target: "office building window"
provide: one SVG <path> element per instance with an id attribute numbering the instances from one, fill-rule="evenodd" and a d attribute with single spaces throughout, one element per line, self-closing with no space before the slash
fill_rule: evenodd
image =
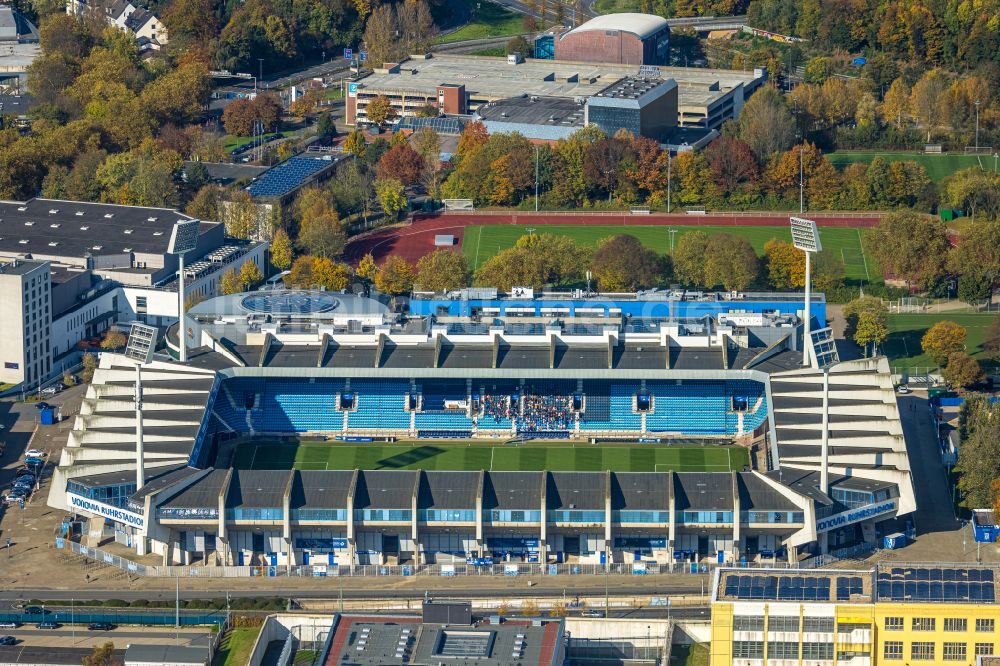
<path id="1" fill-rule="evenodd" d="M 760 616 L 734 616 L 734 631 L 764 631 L 764 618 Z"/>
<path id="2" fill-rule="evenodd" d="M 884 660 L 903 660 L 903 641 L 886 641 L 884 644 Z"/>
<path id="3" fill-rule="evenodd" d="M 763 641 L 734 641 L 733 646 L 733 658 L 759 659 L 763 659 L 764 654 Z"/>
<path id="4" fill-rule="evenodd" d="M 768 660 L 777 659 L 798 659 L 799 655 L 799 644 L 795 642 L 768 641 L 767 650 L 767 656 Z"/>
<path id="5" fill-rule="evenodd" d="M 964 661 L 966 658 L 966 644 L 963 642 L 945 642 L 943 645 L 943 661 Z"/>
<path id="6" fill-rule="evenodd" d="M 912 631 L 934 631 L 936 624 L 935 618 L 912 618 Z"/>
<path id="7" fill-rule="evenodd" d="M 834 619 L 825 617 L 803 617 L 803 632 L 819 632 L 832 633 L 834 630 Z"/>
<path id="8" fill-rule="evenodd" d="M 994 644 L 990 642 L 976 642 L 975 645 L 975 656 L 992 656 L 994 653 Z"/>
<path id="9" fill-rule="evenodd" d="M 963 632 L 967 631 L 967 620 L 964 618 L 945 618 L 943 622 L 943 627 L 945 632 Z"/>
<path id="10" fill-rule="evenodd" d="M 798 616 L 770 616 L 768 619 L 768 631 L 779 632 L 798 632 L 800 623 Z"/>
<path id="11" fill-rule="evenodd" d="M 987 619 L 977 618 L 975 628 L 976 632 L 995 632 L 995 619 Z"/>
<path id="12" fill-rule="evenodd" d="M 920 641 L 911 643 L 911 659 L 916 660 L 934 660 L 935 656 L 935 644 L 932 642 L 918 642 Z"/>
<path id="13" fill-rule="evenodd" d="M 901 617 L 885 617 L 885 630 L 890 631 L 902 631 L 904 626 L 904 619 Z"/>
<path id="14" fill-rule="evenodd" d="M 802 647 L 802 660 L 814 659 L 819 660 L 834 660 L 834 647 L 833 643 L 821 643 L 803 642 Z"/>

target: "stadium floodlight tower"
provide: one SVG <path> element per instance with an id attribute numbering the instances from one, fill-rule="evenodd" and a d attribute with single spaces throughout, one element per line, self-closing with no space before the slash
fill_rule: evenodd
<path id="1" fill-rule="evenodd" d="M 179 279 L 178 300 L 179 315 L 178 326 L 179 360 L 185 364 L 187 360 L 186 347 L 185 314 L 185 297 L 184 280 L 185 276 L 184 255 L 196 248 L 200 224 L 200 220 L 179 220 L 173 227 L 167 251 L 170 254 L 177 254 L 179 261 L 179 267 L 178 271 Z"/>
<path id="2" fill-rule="evenodd" d="M 144 486 L 144 447 L 143 424 L 143 407 L 141 377 L 141 368 L 151 362 L 157 339 L 157 328 L 138 323 L 133 323 L 130 329 L 129 338 L 124 355 L 135 365 L 135 397 L 136 467 L 137 491 Z"/>
<path id="3" fill-rule="evenodd" d="M 802 365 L 806 366 L 811 365 L 810 358 L 811 296 L 811 255 L 822 250 L 818 229 L 815 221 L 797 217 L 790 217 L 790 227 L 794 247 L 805 252 L 805 284 L 804 307 L 803 356 Z"/>
<path id="4" fill-rule="evenodd" d="M 810 346 L 817 366 L 823 373 L 822 413 L 821 426 L 821 477 L 820 481 L 821 491 L 830 494 L 829 483 L 829 377 L 831 368 L 840 362 L 839 356 L 831 327 L 826 327 L 816 331 L 811 334 L 809 343 L 806 347 L 808 352 Z"/>

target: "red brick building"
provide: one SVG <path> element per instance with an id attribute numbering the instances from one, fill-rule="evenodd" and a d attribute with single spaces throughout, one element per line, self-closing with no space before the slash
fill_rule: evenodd
<path id="1" fill-rule="evenodd" d="M 669 28 L 665 19 L 654 15 L 635 13 L 620 13 L 599 16 L 573 29 L 556 36 L 554 41 L 555 59 L 634 65 L 667 65 L 669 58 Z"/>

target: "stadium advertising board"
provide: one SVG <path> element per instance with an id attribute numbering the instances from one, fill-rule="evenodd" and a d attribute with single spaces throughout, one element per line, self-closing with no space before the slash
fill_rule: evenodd
<path id="1" fill-rule="evenodd" d="M 885 514 L 896 510 L 897 506 L 896 500 L 890 500 L 888 501 L 862 507 L 831 516 L 817 521 L 817 533 L 825 532 L 835 528 L 855 523 L 870 518 Z"/>
<path id="2" fill-rule="evenodd" d="M 140 529 L 144 528 L 144 516 L 128 511 L 72 493 L 66 492 L 67 503 L 71 509 L 92 513 L 113 521 Z"/>

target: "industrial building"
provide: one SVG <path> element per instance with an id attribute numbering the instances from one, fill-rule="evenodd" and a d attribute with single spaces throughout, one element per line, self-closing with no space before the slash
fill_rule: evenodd
<path id="1" fill-rule="evenodd" d="M 24 15 L 8 5 L 1 5 L 0 10 L 0 92 L 5 96 L 15 96 L 10 99 L 17 100 L 27 90 L 26 77 L 28 67 L 40 53 L 38 30 Z M 6 114 L 16 113 L 20 109 L 3 107 L 2 112 Z"/>
<path id="2" fill-rule="evenodd" d="M 49 505 L 110 523 L 139 554 L 157 553 L 165 563 L 240 566 L 450 566 L 576 563 L 597 566 L 611 562 L 644 571 L 684 563 L 794 562 L 805 555 L 874 540 L 885 520 L 907 516 L 916 505 L 889 366 L 883 358 L 843 362 L 829 372 L 830 438 L 826 476 L 823 472 L 823 378 L 812 346 L 803 355 L 801 318 L 793 295 L 649 293 L 634 298 L 548 294 L 505 301 L 495 294 L 481 306 L 460 298 L 414 299 L 405 318 L 376 301 L 349 294 L 278 290 L 215 299 L 192 309 L 186 323 L 192 349 L 187 366 L 160 359 L 143 369 L 145 461 L 142 485 L 136 479 L 132 362 L 105 353 L 53 475 Z M 708 448 L 744 447 L 752 463 L 747 469 L 636 472 L 361 469 L 270 470 L 255 453 L 256 440 L 300 437 L 377 443 L 400 439 L 508 441 L 512 437 L 547 440 L 701 443 Z M 821 339 L 825 317 L 817 302 L 814 339 Z M 172 326 L 166 344 L 175 353 L 177 328 Z"/>
<path id="3" fill-rule="evenodd" d="M 58 375 L 78 361 L 79 343 L 94 339 L 116 322 L 140 321 L 163 327 L 176 321 L 178 313 L 177 279 L 178 257 L 166 252 L 174 223 L 192 218 L 172 209 L 125 206 L 38 198 L 22 202 L 0 201 L 0 284 L 6 286 L 0 299 L 0 325 L 11 327 L 5 340 L 22 339 L 25 345 L 5 344 L 1 382 L 32 386 Z M 197 248 L 186 257 L 186 297 L 200 299 L 216 296 L 222 273 L 251 260 L 263 267 L 264 245 L 226 237 L 221 223 L 201 222 Z M 23 330 L 23 336 L 15 336 L 15 330 Z"/>
<path id="4" fill-rule="evenodd" d="M 1000 607 L 997 603 L 997 565 L 914 563 L 883 562 L 872 569 L 855 570 L 779 569 L 717 569 L 712 590 L 711 665 L 740 666 L 798 664 L 874 666 L 880 664 L 958 663 L 974 664 L 984 657 L 996 655 L 1000 640 Z"/>
<path id="5" fill-rule="evenodd" d="M 599 93 L 611 90 L 621 81 L 663 79 L 655 93 L 668 99 L 676 95 L 676 121 L 666 119 L 677 127 L 706 132 L 719 129 L 725 120 L 738 117 L 745 101 L 767 78 L 763 68 L 748 72 L 694 68 L 662 67 L 639 72 L 637 67 L 628 65 L 552 60 L 531 60 L 515 63 L 503 58 L 435 54 L 411 58 L 399 64 L 389 64 L 366 77 L 347 84 L 346 121 L 350 125 L 367 122 L 366 109 L 371 100 L 384 94 L 401 117 L 413 116 L 420 107 L 430 104 L 446 115 L 479 114 L 502 129 L 506 121 L 500 112 L 487 108 L 489 104 L 506 105 L 510 108 L 525 108 L 520 124 L 542 126 L 548 124 L 531 106 L 539 101 L 559 107 L 547 115 L 560 115 L 559 123 L 548 123 L 553 134 L 580 122 L 576 119 L 564 123 L 565 116 L 558 114 L 574 105 L 582 106 Z"/>
<path id="6" fill-rule="evenodd" d="M 636 13 L 616 13 L 597 16 L 577 27 L 554 36 L 554 56 L 556 60 L 608 63 L 637 66 L 644 65 L 669 65 L 669 27 L 666 19 L 655 15 Z"/>

